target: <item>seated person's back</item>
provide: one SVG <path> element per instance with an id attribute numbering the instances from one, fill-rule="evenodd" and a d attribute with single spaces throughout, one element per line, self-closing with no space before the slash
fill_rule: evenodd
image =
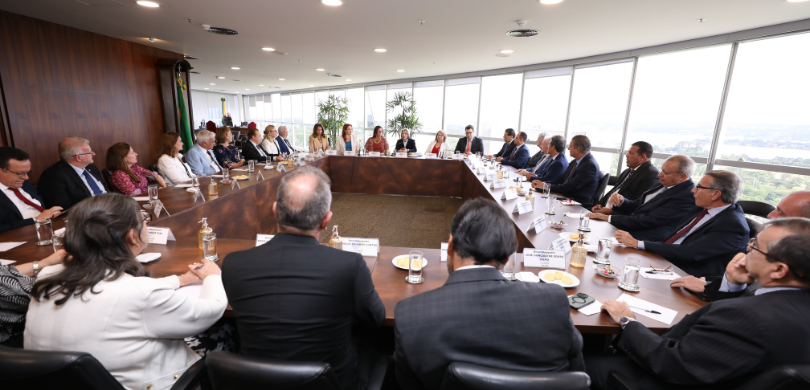
<path id="1" fill-rule="evenodd" d="M 445 285 L 439 288 L 399 302 L 396 308 L 396 349 L 395 356 L 398 382 L 403 389 L 439 389 L 446 368 L 453 362 L 463 362 L 516 371 L 563 371 L 584 369 L 581 352 L 583 339 L 572 323 L 567 297 L 563 288 L 549 284 L 513 283 L 505 279 L 498 270 L 518 247 L 511 220 L 497 204 L 480 198 L 465 203 L 453 220 L 449 244 L 447 266 L 451 273 Z"/>

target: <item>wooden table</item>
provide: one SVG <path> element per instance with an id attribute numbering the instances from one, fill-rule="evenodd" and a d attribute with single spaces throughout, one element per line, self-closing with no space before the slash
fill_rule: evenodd
<path id="1" fill-rule="evenodd" d="M 166 245 L 150 245 L 146 251 L 162 253 L 161 259 L 147 265 L 155 278 L 185 272 L 188 264 L 200 260 L 203 256 L 197 245 L 198 220 L 206 216 L 218 237 L 219 254 L 222 259 L 229 253 L 254 247 L 256 233 L 271 234 L 277 233 L 276 222 L 271 210 L 282 174 L 274 170 L 264 170 L 264 165 L 257 165 L 264 179 L 255 172 L 236 189 L 220 184 L 218 197 L 208 197 L 207 188 L 210 178 L 201 178 L 205 201 L 193 201 L 193 195 L 182 189 L 171 187 L 159 190 L 159 197 L 171 215 L 158 217 L 151 226 L 170 227 L 177 240 Z M 329 156 L 308 163 L 327 173 L 332 180 L 332 191 L 376 194 L 449 196 L 467 199 L 482 197 L 494 200 L 504 208 L 514 221 L 519 244 L 517 272 L 524 270 L 521 252 L 526 248 L 547 248 L 551 241 L 559 237 L 559 231 L 547 229 L 538 233 L 525 231 L 533 219 L 546 214 L 545 200 L 537 195 L 533 212 L 522 215 L 510 213 L 519 199 L 508 201 L 499 200 L 505 189 L 493 189 L 463 161 L 414 158 L 357 157 Z M 406 282 L 407 271 L 395 268 L 391 261 L 394 256 L 407 253 L 415 248 L 382 247 L 378 258 L 365 258 L 377 290 L 386 308 L 386 325 L 394 325 L 394 308 L 397 302 L 425 291 L 441 287 L 448 277 L 446 263 L 440 262 L 440 248 L 419 248 L 429 261 L 423 272 L 424 283 L 415 286 Z M 669 287 L 669 281 L 640 278 L 641 291 L 632 295 L 678 311 L 677 321 L 706 304 L 687 291 Z M 589 254 L 585 268 L 570 268 L 565 269 L 582 280 L 580 286 L 565 290 L 570 295 L 582 291 L 602 302 L 619 297 L 624 291 L 618 288 L 616 279 L 606 279 L 594 273 L 592 267 L 593 254 Z M 37 247 L 34 225 L 0 234 L 0 242 L 27 241 L 24 245 L 0 254 L 0 258 L 15 260 L 22 263 L 44 258 L 53 251 L 51 246 Z M 620 329 L 605 313 L 587 316 L 571 309 L 572 320 L 583 333 L 618 333 Z M 670 266 L 668 262 L 656 255 L 635 249 L 615 247 L 610 260 L 619 267 L 627 257 L 642 259 L 642 266 Z M 564 217 L 565 212 L 579 213 L 585 210 L 578 206 L 558 206 L 556 215 L 549 217 L 555 221 L 562 220 L 568 223 L 568 231 L 576 231 L 578 219 Z M 614 230 L 607 222 L 591 221 L 591 237 L 611 237 Z M 670 327 L 640 315 L 638 320 L 660 334 Z M 55 218 L 54 229 L 64 226 L 62 218 Z M 524 268 L 536 274 L 541 268 Z M 248 174 L 243 171 L 232 171 L 232 175 Z M 674 266 L 676 273 L 686 274 Z M 570 258 L 570 253 L 566 258 L 566 266 Z"/>

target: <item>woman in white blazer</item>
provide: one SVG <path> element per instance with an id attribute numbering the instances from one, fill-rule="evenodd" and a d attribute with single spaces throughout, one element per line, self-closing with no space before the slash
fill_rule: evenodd
<path id="1" fill-rule="evenodd" d="M 434 140 L 430 143 L 428 147 L 425 151 L 425 153 L 436 153 L 439 157 L 444 151 L 449 150 L 448 145 L 446 141 L 446 134 L 441 130 L 437 132 Z"/>
<path id="2" fill-rule="evenodd" d="M 269 125 L 265 128 L 264 137 L 260 145 L 271 161 L 281 161 L 280 154 L 281 154 L 279 145 L 277 139 L 278 135 L 278 131 L 273 125 Z"/>
<path id="3" fill-rule="evenodd" d="M 355 135 L 352 135 L 353 129 L 351 124 L 344 124 L 341 136 L 337 139 L 336 144 L 337 148 L 335 149 L 339 152 L 352 151 L 359 152 L 361 146 L 357 139 Z M 347 146 L 350 146 L 351 150 L 347 149 Z M 346 144 L 350 142 L 350 145 Z"/>
<path id="4" fill-rule="evenodd" d="M 190 181 L 192 177 L 196 176 L 187 165 L 183 164 L 181 151 L 184 145 L 180 136 L 176 133 L 164 133 L 162 140 L 161 148 L 159 153 L 161 156 L 158 161 L 158 172 L 163 175 L 167 185 L 186 183 Z"/>
<path id="5" fill-rule="evenodd" d="M 104 194 L 89 198 L 72 207 L 70 220 L 66 232 L 65 248 L 67 255 L 64 263 L 43 269 L 33 287 L 24 334 L 25 349 L 36 350 L 79 351 L 91 353 L 126 389 L 169 389 L 174 382 L 175 375 L 179 375 L 200 358 L 184 341 L 185 337 L 196 335 L 211 327 L 223 314 L 228 304 L 218 266 L 211 262 L 189 265 L 190 271 L 182 275 L 156 279 L 149 277 L 149 272 L 134 258 L 148 246 L 148 218 L 143 215 L 135 199 L 119 194 Z M 177 288 L 203 279 L 199 297 L 177 292 Z"/>

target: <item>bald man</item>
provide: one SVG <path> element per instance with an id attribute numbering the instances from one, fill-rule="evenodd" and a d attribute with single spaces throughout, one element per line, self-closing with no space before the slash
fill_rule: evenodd
<path id="1" fill-rule="evenodd" d="M 95 153 L 90 146 L 90 141 L 80 137 L 72 136 L 62 140 L 58 145 L 58 153 L 61 160 L 44 170 L 38 181 L 38 189 L 43 198 L 47 208 L 58 206 L 67 209 L 87 198 L 106 193 L 107 189 L 99 169 L 93 165 Z"/>

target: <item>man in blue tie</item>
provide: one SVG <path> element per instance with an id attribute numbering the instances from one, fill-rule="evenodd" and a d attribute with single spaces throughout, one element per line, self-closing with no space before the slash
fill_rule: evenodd
<path id="1" fill-rule="evenodd" d="M 215 133 L 207 130 L 201 130 L 196 137 L 196 145 L 189 150 L 185 157 L 188 164 L 194 174 L 198 176 L 210 176 L 221 172 L 222 168 L 217 161 L 212 151 L 215 144 Z"/>
<path id="2" fill-rule="evenodd" d="M 106 193 L 107 189 L 99 169 L 93 165 L 95 154 L 92 150 L 87 139 L 75 136 L 71 136 L 61 141 L 58 146 L 59 161 L 46 169 L 39 178 L 38 189 L 42 195 L 47 208 L 58 206 L 67 209 L 86 198 Z"/>
<path id="3" fill-rule="evenodd" d="M 281 154 L 290 154 L 293 152 L 293 148 L 287 139 L 288 131 L 287 126 L 279 126 L 279 136 L 277 137 L 277 141 L 279 145 L 279 149 Z"/>

